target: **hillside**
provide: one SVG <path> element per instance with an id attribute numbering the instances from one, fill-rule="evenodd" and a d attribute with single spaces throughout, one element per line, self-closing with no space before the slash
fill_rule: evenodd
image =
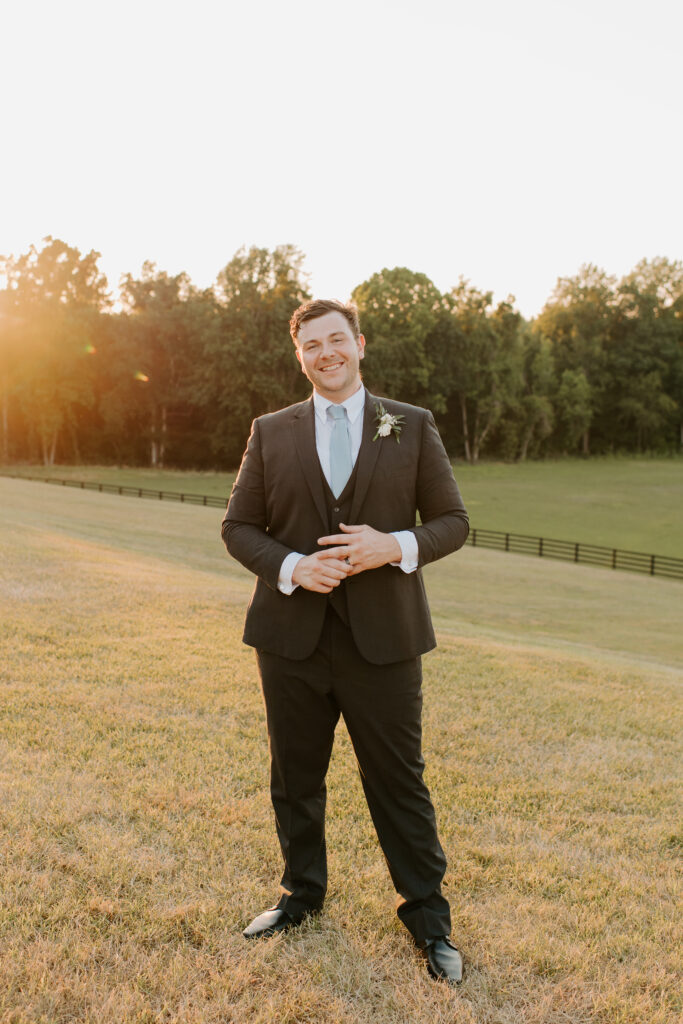
<path id="1" fill-rule="evenodd" d="M 367 813 L 347 736 L 341 729 L 329 778 L 330 895 L 322 918 L 290 936 L 248 946 L 238 932 L 274 896 L 279 863 L 267 790 L 267 742 L 253 654 L 239 640 L 252 580 L 224 553 L 219 538 L 220 511 L 0 479 L 0 681 L 3 697 L 0 797 L 3 888 L 0 1020 L 276 1024 L 311 1021 L 321 1024 L 587 1024 L 675 1024 L 682 1008 L 676 983 L 681 932 L 674 915 L 679 834 L 675 828 L 683 666 L 677 638 L 681 584 L 469 548 L 430 568 L 427 580 L 441 646 L 425 660 L 425 755 L 449 868 L 446 887 L 454 910 L 454 934 L 467 955 L 467 978 L 457 993 L 430 982 L 393 913 L 393 894 Z"/>

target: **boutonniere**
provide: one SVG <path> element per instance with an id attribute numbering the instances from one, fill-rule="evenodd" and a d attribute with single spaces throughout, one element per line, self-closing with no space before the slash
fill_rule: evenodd
<path id="1" fill-rule="evenodd" d="M 373 438 L 373 442 L 379 437 L 387 437 L 392 433 L 394 434 L 398 443 L 400 443 L 400 435 L 402 428 L 404 419 L 404 415 L 393 415 L 388 413 L 381 402 L 375 405 L 377 426 L 377 430 Z"/>

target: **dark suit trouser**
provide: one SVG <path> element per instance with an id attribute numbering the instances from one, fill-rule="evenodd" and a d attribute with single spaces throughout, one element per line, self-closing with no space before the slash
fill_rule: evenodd
<path id="1" fill-rule="evenodd" d="M 335 728 L 341 712 L 352 740 L 370 813 L 399 898 L 398 915 L 420 946 L 429 937 L 450 933 L 450 908 L 440 889 L 447 863 L 438 839 L 433 807 L 422 777 L 424 766 L 421 750 L 422 675 L 420 658 L 379 666 L 367 662 L 359 653 L 348 628 L 330 608 L 317 649 L 310 658 L 296 662 L 264 651 L 257 652 L 267 716 L 271 758 L 271 794 L 284 864 L 279 905 L 295 919 L 322 906 L 327 884 L 325 837 L 326 774 L 331 754 Z"/>

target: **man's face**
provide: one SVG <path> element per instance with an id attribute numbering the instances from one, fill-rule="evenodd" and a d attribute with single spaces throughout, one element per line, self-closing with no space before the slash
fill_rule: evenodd
<path id="1" fill-rule="evenodd" d="M 335 403 L 341 403 L 353 394 L 360 385 L 359 361 L 364 357 L 365 338 L 361 335 L 356 340 L 347 320 L 341 313 L 333 311 L 306 322 L 301 326 L 296 343 L 296 354 L 303 372 L 321 396 Z"/>

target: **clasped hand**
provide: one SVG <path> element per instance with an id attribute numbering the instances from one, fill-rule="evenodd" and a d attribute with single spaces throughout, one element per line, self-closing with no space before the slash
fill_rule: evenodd
<path id="1" fill-rule="evenodd" d="M 393 562 L 401 561 L 402 554 L 400 545 L 394 536 L 378 531 L 366 524 L 348 526 L 340 522 L 341 534 L 320 537 L 317 542 L 326 549 L 301 558 L 295 567 L 292 576 L 293 582 L 307 589 L 322 593 L 329 593 L 346 577 Z"/>

